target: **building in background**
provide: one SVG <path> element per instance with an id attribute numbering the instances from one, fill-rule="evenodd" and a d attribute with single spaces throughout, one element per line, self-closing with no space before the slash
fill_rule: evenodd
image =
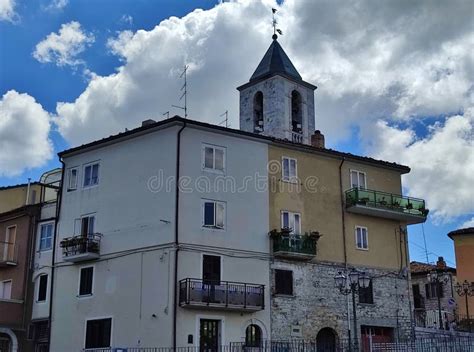
<path id="1" fill-rule="evenodd" d="M 35 306 L 40 303 L 36 299 L 43 296 L 37 294 L 33 283 L 35 279 L 35 258 L 37 254 L 37 242 L 41 236 L 37 238 L 37 228 L 42 218 L 50 216 L 47 209 L 56 202 L 57 185 L 50 184 L 49 173 L 45 173 L 39 181 L 26 184 L 0 188 L 0 230 L 0 350 L 11 351 L 30 351 L 41 352 L 46 350 L 37 348 L 34 335 L 32 335 L 31 325 L 34 318 Z M 58 169 L 53 172 L 60 176 L 62 170 Z M 49 238 L 49 243 L 52 247 L 52 233 Z M 52 263 L 48 263 L 49 271 Z M 49 314 L 45 316 L 47 322 Z"/>

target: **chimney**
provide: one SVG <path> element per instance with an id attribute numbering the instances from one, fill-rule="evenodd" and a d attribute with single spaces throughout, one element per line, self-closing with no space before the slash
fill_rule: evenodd
<path id="1" fill-rule="evenodd" d="M 142 127 L 154 124 L 155 122 L 156 124 L 156 121 L 152 119 L 146 119 L 148 120 L 143 120 L 141 125 Z"/>
<path id="2" fill-rule="evenodd" d="M 438 257 L 438 261 L 437 261 L 436 265 L 438 269 L 446 269 L 446 263 L 443 257 L 441 256 L 442 257 Z"/>
<path id="3" fill-rule="evenodd" d="M 311 136 L 311 145 L 314 147 L 321 148 L 325 148 L 325 140 L 324 135 L 319 131 L 321 130 L 316 130 L 314 134 L 312 135 Z"/>

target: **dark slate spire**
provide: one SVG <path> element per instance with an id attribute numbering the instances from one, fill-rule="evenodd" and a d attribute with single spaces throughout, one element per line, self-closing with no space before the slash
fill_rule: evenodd
<path id="1" fill-rule="evenodd" d="M 257 68 L 251 77 L 250 82 L 257 80 L 262 78 L 271 76 L 275 74 L 280 74 L 284 76 L 287 76 L 298 81 L 302 81 L 302 78 L 283 49 L 280 45 L 276 39 L 276 35 L 273 36 L 273 41 Z"/>

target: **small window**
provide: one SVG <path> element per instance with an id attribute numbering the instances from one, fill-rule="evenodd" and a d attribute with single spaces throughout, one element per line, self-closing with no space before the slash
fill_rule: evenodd
<path id="1" fill-rule="evenodd" d="M 49 250 L 52 248 L 53 225 L 53 224 L 54 223 L 50 223 L 46 224 L 42 224 L 40 227 L 40 236 L 39 249 L 40 251 Z"/>
<path id="2" fill-rule="evenodd" d="M 373 296 L 373 291 L 372 280 L 370 280 L 369 286 L 365 288 L 361 287 L 359 289 L 359 303 L 369 304 L 373 304 L 374 303 Z"/>
<path id="3" fill-rule="evenodd" d="M 353 170 L 352 169 L 350 173 L 351 175 L 351 188 L 361 188 L 365 189 L 367 188 L 366 179 L 366 173 L 364 172 Z"/>
<path id="4" fill-rule="evenodd" d="M 68 172 L 68 191 L 72 191 L 77 189 L 78 171 L 78 169 L 76 168 L 70 168 Z"/>
<path id="5" fill-rule="evenodd" d="M 111 338 L 112 318 L 108 318 L 105 319 L 88 320 L 86 326 L 86 339 L 85 348 L 103 348 L 111 346 Z"/>
<path id="6" fill-rule="evenodd" d="M 203 145 L 203 167 L 205 170 L 209 170 L 223 172 L 225 168 L 225 148 L 207 145 Z"/>
<path id="7" fill-rule="evenodd" d="M 426 298 L 429 299 L 433 299 L 438 297 L 438 290 L 439 292 L 439 297 L 442 298 L 443 298 L 444 294 L 443 293 L 443 283 L 439 283 L 439 287 L 435 281 L 434 283 L 429 283 L 425 284 L 425 290 Z"/>
<path id="8" fill-rule="evenodd" d="M 80 233 L 82 237 L 87 237 L 95 233 L 95 216 L 85 216 L 81 218 L 81 229 Z"/>
<path id="9" fill-rule="evenodd" d="M 217 201 L 206 200 L 203 204 L 203 226 L 206 227 L 216 228 L 220 229 L 224 229 L 225 217 L 225 203 Z"/>
<path id="10" fill-rule="evenodd" d="M 291 234 L 297 235 L 301 234 L 301 216 L 299 213 L 295 213 L 287 211 L 282 211 L 281 214 L 281 228 L 290 229 L 291 229 Z"/>
<path id="11" fill-rule="evenodd" d="M 293 158 L 283 157 L 282 160 L 282 177 L 283 181 L 290 182 L 297 182 L 297 160 Z"/>
<path id="12" fill-rule="evenodd" d="M 284 270 L 276 269 L 275 272 L 275 294 L 289 295 L 293 295 L 293 275 L 292 271 L 288 270 Z"/>
<path id="13" fill-rule="evenodd" d="M 91 164 L 84 167 L 84 181 L 83 185 L 84 187 L 88 187 L 96 185 L 99 183 L 99 163 L 93 163 L 95 164 Z"/>
<path id="14" fill-rule="evenodd" d="M 11 299 L 12 285 L 12 280 L 8 280 L 0 282 L 0 298 L 3 299 Z"/>
<path id="15" fill-rule="evenodd" d="M 252 324 L 246 328 L 245 346 L 248 347 L 260 347 L 262 342 L 262 333 L 261 329 L 258 325 Z"/>
<path id="16" fill-rule="evenodd" d="M 94 269 L 95 268 L 91 267 L 80 268 L 80 277 L 79 292 L 79 296 L 85 296 L 92 295 L 93 277 L 93 273 Z"/>
<path id="17" fill-rule="evenodd" d="M 42 302 L 46 301 L 47 289 L 48 279 L 48 275 L 44 274 L 45 275 L 40 275 L 39 278 L 38 293 L 37 300 L 38 302 Z"/>
<path id="18" fill-rule="evenodd" d="M 362 249 L 367 250 L 368 248 L 368 235 L 367 228 L 358 226 L 357 228 L 356 226 L 356 246 L 358 249 Z"/>

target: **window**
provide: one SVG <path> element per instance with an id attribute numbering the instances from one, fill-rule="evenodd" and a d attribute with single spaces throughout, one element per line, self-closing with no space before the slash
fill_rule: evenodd
<path id="1" fill-rule="evenodd" d="M 259 326 L 255 325 L 256 324 L 251 324 L 246 328 L 245 345 L 247 347 L 259 347 L 261 346 L 262 332 Z"/>
<path id="2" fill-rule="evenodd" d="M 1 251 L 0 252 L 0 257 L 4 261 L 15 261 L 15 254 L 16 232 L 16 225 L 12 226 L 11 226 L 6 229 L 5 242 Z"/>
<path id="3" fill-rule="evenodd" d="M 208 145 L 203 145 L 203 167 L 205 170 L 209 170 L 223 172 L 225 168 L 225 148 Z"/>
<path id="4" fill-rule="evenodd" d="M 282 177 L 283 181 L 292 182 L 296 182 L 297 180 L 297 163 L 296 159 L 292 158 L 284 157 L 282 159 Z"/>
<path id="5" fill-rule="evenodd" d="M 292 271 L 288 270 L 282 270 L 278 269 L 276 270 L 275 271 L 275 294 L 289 295 L 293 295 L 293 278 Z"/>
<path id="6" fill-rule="evenodd" d="M 351 179 L 351 188 L 367 188 L 366 181 L 366 176 L 365 172 L 355 171 L 357 170 L 352 170 L 350 171 Z"/>
<path id="7" fill-rule="evenodd" d="M 94 234 L 95 220 L 95 216 L 85 216 L 81 218 L 81 231 L 80 233 L 82 237 L 87 237 L 92 234 Z"/>
<path id="8" fill-rule="evenodd" d="M 40 235 L 39 250 L 41 251 L 48 250 L 52 248 L 52 241 L 53 227 L 53 223 L 49 223 L 47 224 L 42 224 L 40 227 Z"/>
<path id="9" fill-rule="evenodd" d="M 367 228 L 357 226 L 356 229 L 356 247 L 357 249 L 361 249 L 368 250 L 368 233 Z"/>
<path id="10" fill-rule="evenodd" d="M 76 168 L 72 168 L 68 170 L 68 191 L 76 190 L 77 188 L 78 173 L 78 169 Z"/>
<path id="11" fill-rule="evenodd" d="M 43 274 L 45 275 L 40 275 L 39 278 L 38 292 L 37 299 L 38 302 L 42 302 L 46 301 L 47 290 L 48 276 L 49 275 Z"/>
<path id="12" fill-rule="evenodd" d="M 287 228 L 291 229 L 291 234 L 298 235 L 301 233 L 301 217 L 299 213 L 294 213 L 287 211 L 282 211 L 281 214 L 281 227 L 283 228 Z"/>
<path id="13" fill-rule="evenodd" d="M 86 326 L 86 337 L 85 348 L 102 348 L 111 346 L 111 338 L 112 318 L 105 318 L 107 319 L 102 319 L 88 320 Z"/>
<path id="14" fill-rule="evenodd" d="M 83 185 L 84 187 L 88 187 L 96 185 L 99 183 L 99 163 L 93 163 L 95 164 L 91 164 L 84 167 L 84 181 Z"/>
<path id="15" fill-rule="evenodd" d="M 259 133 L 263 131 L 264 129 L 263 108 L 263 94 L 260 90 L 255 94 L 254 99 L 254 132 Z"/>
<path id="16" fill-rule="evenodd" d="M 439 292 L 439 296 L 441 299 L 444 295 L 443 288 L 443 283 L 439 283 L 439 287 L 436 282 L 432 282 L 434 283 L 429 283 L 425 284 L 425 290 L 426 298 L 429 299 L 437 298 L 438 296 L 438 290 Z M 438 287 L 439 289 L 439 290 L 437 289 Z"/>
<path id="17" fill-rule="evenodd" d="M 414 307 L 415 309 L 419 309 L 424 307 L 423 300 L 423 298 L 420 293 L 420 285 L 418 284 L 413 284 L 412 287 L 413 294 L 414 300 Z"/>
<path id="18" fill-rule="evenodd" d="M 12 284 L 12 280 L 8 280 L 0 282 L 0 299 L 11 299 Z"/>
<path id="19" fill-rule="evenodd" d="M 302 100 L 301 96 L 299 92 L 295 90 L 293 90 L 291 94 L 291 105 L 292 131 L 297 133 L 301 133 L 302 131 Z"/>
<path id="20" fill-rule="evenodd" d="M 221 229 L 224 229 L 225 215 L 225 203 L 217 201 L 206 200 L 203 204 L 203 226 L 206 227 Z"/>
<path id="21" fill-rule="evenodd" d="M 83 296 L 92 295 L 93 277 L 93 273 L 94 269 L 95 268 L 91 267 L 80 268 L 80 275 L 79 292 L 79 296 Z"/>
<path id="22" fill-rule="evenodd" d="M 221 257 L 212 255 L 203 255 L 202 268 L 202 278 L 205 283 L 210 282 L 218 285 L 220 281 L 221 277 Z"/>
<path id="23" fill-rule="evenodd" d="M 373 304 L 374 303 L 373 296 L 373 291 L 372 280 L 370 280 L 369 286 L 365 288 L 361 287 L 359 289 L 359 303 L 369 304 Z"/>

